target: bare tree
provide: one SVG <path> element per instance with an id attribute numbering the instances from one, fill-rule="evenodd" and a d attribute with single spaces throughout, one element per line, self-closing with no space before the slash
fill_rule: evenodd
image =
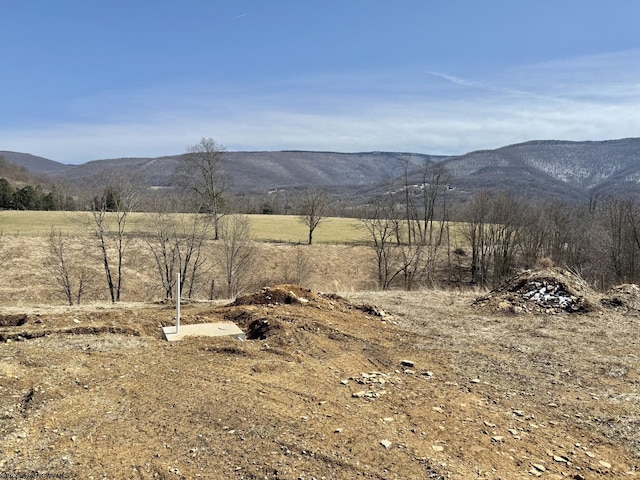
<path id="1" fill-rule="evenodd" d="M 489 271 L 489 248 L 487 237 L 486 229 L 490 220 L 490 194 L 486 191 L 481 191 L 473 196 L 466 208 L 466 233 L 471 249 L 471 281 L 474 283 L 484 284 L 488 281 Z"/>
<path id="2" fill-rule="evenodd" d="M 122 178 L 112 179 L 111 183 L 104 189 L 101 195 L 94 198 L 91 206 L 94 224 L 94 230 L 98 241 L 110 296 L 113 303 L 120 301 L 122 288 L 123 274 L 123 264 L 125 253 L 129 243 L 126 233 L 127 223 L 131 213 L 135 208 L 142 194 L 140 185 L 132 179 Z"/>
<path id="3" fill-rule="evenodd" d="M 306 252 L 299 247 L 294 247 L 295 253 L 290 260 L 288 258 L 283 264 L 281 270 L 284 283 L 306 286 L 312 274 L 312 266 L 307 256 Z"/>
<path id="4" fill-rule="evenodd" d="M 605 246 L 609 262 L 609 268 L 615 282 L 634 282 L 638 276 L 638 267 L 640 251 L 640 244 L 638 234 L 638 223 L 639 219 L 637 206 L 634 198 L 630 196 L 606 197 L 601 203 L 601 221 L 604 226 L 606 234 L 606 242 Z"/>
<path id="5" fill-rule="evenodd" d="M 250 226 L 248 217 L 241 215 L 231 215 L 224 218 L 222 222 L 221 235 L 221 242 L 218 246 L 220 253 L 220 258 L 226 284 L 226 294 L 228 298 L 234 297 L 242 291 L 248 279 L 248 276 L 255 257 L 255 249 L 250 234 Z"/>
<path id="6" fill-rule="evenodd" d="M 49 248 L 46 264 L 57 284 L 62 291 L 69 305 L 73 305 L 75 301 L 79 306 L 86 285 L 87 273 L 85 268 L 75 265 L 72 259 L 72 254 L 70 250 L 70 240 L 68 235 L 59 232 L 52 229 L 50 233 L 48 242 Z"/>
<path id="7" fill-rule="evenodd" d="M 213 222 L 215 239 L 219 240 L 219 222 L 223 215 L 224 197 L 226 186 L 226 178 L 222 171 L 225 159 L 226 148 L 216 142 L 211 138 L 203 138 L 199 143 L 187 148 L 187 153 L 177 167 L 175 173 L 177 181 L 181 186 L 194 195 L 197 211 L 211 215 Z"/>
<path id="8" fill-rule="evenodd" d="M 398 236 L 398 213 L 391 194 L 377 199 L 360 215 L 360 221 L 369 234 L 376 257 L 376 261 L 378 284 L 381 289 L 387 290 L 393 281 L 403 270 L 406 263 L 401 262 L 401 247 Z"/>
<path id="9" fill-rule="evenodd" d="M 308 227 L 308 245 L 312 244 L 314 232 L 320 223 L 326 218 L 328 207 L 328 202 L 327 197 L 324 191 L 320 189 L 310 189 L 306 194 L 301 209 L 301 214 L 299 218 L 302 223 Z"/>
<path id="10" fill-rule="evenodd" d="M 185 297 L 189 298 L 194 295 L 195 286 L 205 263 L 203 247 L 210 230 L 211 220 L 209 216 L 198 214 L 175 214 L 157 213 L 154 218 L 154 237 L 147 243 L 153 255 L 166 299 L 173 299 L 175 290 L 176 274 L 180 272 L 180 290 Z"/>

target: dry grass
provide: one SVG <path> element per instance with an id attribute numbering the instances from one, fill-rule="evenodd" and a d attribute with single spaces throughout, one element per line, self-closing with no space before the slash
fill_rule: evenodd
<path id="1" fill-rule="evenodd" d="M 90 212 L 50 212 L 28 211 L 1 211 L 0 216 L 0 233 L 5 235 L 18 236 L 48 236 L 53 227 L 58 231 L 73 233 L 91 233 L 93 219 Z M 273 215 L 249 215 L 252 235 L 255 241 L 299 244 L 307 243 L 308 235 L 307 227 L 295 216 Z M 346 218 L 327 218 L 319 225 L 314 233 L 314 243 L 323 244 L 345 244 L 362 243 L 368 240 L 365 232 L 360 226 L 358 220 Z M 154 232 L 154 215 L 147 213 L 134 213 L 129 216 L 128 231 L 135 235 L 147 235 Z"/>
<path id="2" fill-rule="evenodd" d="M 267 284 L 281 283 L 299 278 L 304 280 L 299 282 L 309 288 L 322 291 L 353 291 L 373 288 L 375 284 L 371 249 L 363 246 L 349 245 L 304 245 L 265 243 L 256 242 L 254 246 L 256 254 L 252 268 L 247 277 L 246 288 L 252 290 Z M 6 235 L 0 239 L 0 246 L 10 252 L 10 257 L 4 266 L 3 279 L 0 285 L 0 306 L 16 306 L 59 305 L 66 301 L 47 265 L 48 237 L 44 235 Z M 125 302 L 143 302 L 162 300 L 162 291 L 151 251 L 144 240 L 138 240 L 131 244 L 126 252 L 122 298 Z M 73 239 L 73 261 L 89 271 L 82 303 L 108 302 L 108 292 L 100 253 L 92 236 L 76 235 Z M 208 299 L 210 279 L 213 274 L 219 287 L 217 295 L 223 294 L 221 273 L 211 270 L 204 273 L 195 299 Z M 216 259 L 216 251 L 212 241 L 208 243 L 205 252 L 210 267 Z M 291 266 L 300 258 L 301 275 L 295 276 Z"/>
<path id="3" fill-rule="evenodd" d="M 443 352 L 451 359 L 451 372 L 468 381 L 476 378 L 500 392 L 504 398 L 519 398 L 524 408 L 546 408 L 559 420 L 599 431 L 612 440 L 622 439 L 635 455 L 640 456 L 640 358 L 640 310 L 617 312 L 613 310 L 600 311 L 589 314 L 534 315 L 513 315 L 470 308 L 478 292 L 443 291 L 430 290 L 421 292 L 364 292 L 348 294 L 348 298 L 357 303 L 373 303 L 393 313 L 400 326 L 421 335 L 414 345 L 415 350 Z"/>

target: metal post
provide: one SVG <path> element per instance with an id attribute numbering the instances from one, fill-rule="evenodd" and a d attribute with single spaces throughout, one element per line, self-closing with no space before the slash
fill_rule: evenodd
<path id="1" fill-rule="evenodd" d="M 179 332 L 180 324 L 180 305 L 181 301 L 180 282 L 180 273 L 177 273 L 176 296 L 176 334 L 180 333 Z"/>

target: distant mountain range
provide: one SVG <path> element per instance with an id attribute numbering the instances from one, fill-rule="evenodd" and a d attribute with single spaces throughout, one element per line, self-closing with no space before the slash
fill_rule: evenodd
<path id="1" fill-rule="evenodd" d="M 225 172 L 231 180 L 231 188 L 237 192 L 259 193 L 272 190 L 324 186 L 337 193 L 366 195 L 381 191 L 390 183 L 403 175 L 404 165 L 408 162 L 411 182 L 417 182 L 419 168 L 426 163 L 440 163 L 451 173 L 450 185 L 462 198 L 482 188 L 509 191 L 528 196 L 541 196 L 569 201 L 585 201 L 590 195 L 640 190 L 640 137 L 619 140 L 574 142 L 568 141 L 533 141 L 490 150 L 477 151 L 457 156 L 442 156 L 396 152 L 345 153 L 301 151 L 253 152 L 226 152 Z M 152 158 L 126 158 L 92 161 L 79 165 L 67 165 L 25 153 L 0 151 L 7 161 L 20 165 L 37 174 L 46 174 L 60 180 L 79 185 L 90 185 L 110 172 L 124 170 L 131 174 L 140 175 L 152 186 L 172 186 L 172 172 L 183 155 Z"/>

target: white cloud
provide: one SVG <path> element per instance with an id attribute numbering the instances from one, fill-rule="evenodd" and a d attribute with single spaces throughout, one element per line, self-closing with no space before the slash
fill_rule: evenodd
<path id="1" fill-rule="evenodd" d="M 214 89 L 190 85 L 159 87 L 129 94 L 115 93 L 77 100 L 70 108 L 76 121 L 28 128 L 0 128 L 0 149 L 28 152 L 65 162 L 80 162 L 100 158 L 167 155 L 180 153 L 203 137 L 212 137 L 232 150 L 262 150 L 295 149 L 346 151 L 393 150 L 440 154 L 457 154 L 535 139 L 595 140 L 636 136 L 640 130 L 640 87 L 636 74 L 640 52 L 624 52 L 523 67 L 471 77 L 427 70 L 313 77 L 288 79 L 286 83 Z"/>

